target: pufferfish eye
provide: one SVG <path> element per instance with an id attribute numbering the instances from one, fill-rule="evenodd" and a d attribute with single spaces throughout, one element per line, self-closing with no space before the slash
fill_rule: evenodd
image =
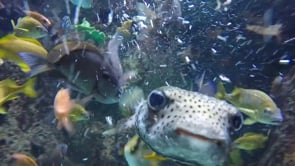
<path id="1" fill-rule="evenodd" d="M 243 115 L 240 113 L 237 114 L 230 117 L 229 122 L 231 128 L 236 131 L 240 129 L 242 127 L 243 123 Z"/>
<path id="2" fill-rule="evenodd" d="M 155 90 L 151 92 L 148 97 L 148 104 L 149 108 L 153 110 L 154 111 L 158 111 L 163 108 L 166 104 L 167 103 L 167 99 L 165 95 L 164 96 L 163 92 L 156 90 Z"/>

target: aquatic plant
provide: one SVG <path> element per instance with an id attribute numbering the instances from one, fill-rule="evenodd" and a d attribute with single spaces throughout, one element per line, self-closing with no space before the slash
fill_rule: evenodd
<path id="1" fill-rule="evenodd" d="M 94 41 L 96 45 L 103 45 L 105 43 L 106 37 L 105 33 L 102 32 L 98 30 L 94 27 L 90 25 L 90 24 L 86 19 L 85 17 L 84 19 L 83 19 L 81 24 L 75 25 L 75 29 L 81 32 L 85 33 L 85 40 L 90 39 Z"/>

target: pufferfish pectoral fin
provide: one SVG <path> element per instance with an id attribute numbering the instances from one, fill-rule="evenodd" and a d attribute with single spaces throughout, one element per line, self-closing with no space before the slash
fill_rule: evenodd
<path id="1" fill-rule="evenodd" d="M 252 125 L 256 123 L 258 121 L 253 120 L 255 119 L 247 118 L 248 119 L 244 120 L 244 125 Z"/>

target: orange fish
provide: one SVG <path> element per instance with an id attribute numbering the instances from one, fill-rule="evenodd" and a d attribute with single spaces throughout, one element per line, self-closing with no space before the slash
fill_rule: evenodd
<path id="1" fill-rule="evenodd" d="M 16 164 L 14 165 L 19 166 L 37 166 L 37 164 L 35 160 L 28 156 L 24 154 L 18 153 L 14 153 L 11 157 L 16 160 Z"/>
<path id="2" fill-rule="evenodd" d="M 37 12 L 33 11 L 24 11 L 26 14 L 27 15 L 32 17 L 37 20 L 41 23 L 48 28 L 52 25 L 52 24 L 48 18 L 41 14 Z"/>
<path id="3" fill-rule="evenodd" d="M 54 104 L 54 110 L 55 116 L 58 122 L 57 127 L 59 129 L 63 128 L 70 134 L 72 134 L 74 131 L 73 126 L 69 118 L 69 116 L 74 105 L 74 103 L 71 99 L 70 97 L 70 93 L 69 89 L 60 89 L 57 93 L 55 97 Z"/>

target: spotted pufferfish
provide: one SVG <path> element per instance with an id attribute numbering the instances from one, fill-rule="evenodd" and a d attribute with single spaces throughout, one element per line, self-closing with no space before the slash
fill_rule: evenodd
<path id="1" fill-rule="evenodd" d="M 147 100 L 144 100 L 137 105 L 135 109 L 135 113 L 127 123 L 126 121 L 126 125 L 135 127 L 137 133 L 144 142 L 155 152 L 165 157 L 178 161 L 194 165 L 211 166 L 222 166 L 226 164 L 231 142 L 230 136 L 230 132 L 238 130 L 241 128 L 243 121 L 243 117 L 237 108 L 226 102 L 200 93 L 185 90 L 171 86 L 165 86 L 153 90 L 148 96 Z"/>

